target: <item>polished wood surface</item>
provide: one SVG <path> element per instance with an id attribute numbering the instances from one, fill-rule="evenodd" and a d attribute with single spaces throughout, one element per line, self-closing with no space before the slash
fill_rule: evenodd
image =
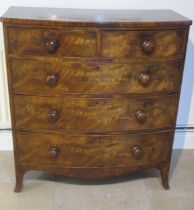
<path id="1" fill-rule="evenodd" d="M 182 30 L 170 31 L 166 30 L 164 31 L 123 31 L 106 31 L 102 33 L 102 57 L 126 57 L 130 59 L 133 58 L 156 58 L 161 57 L 159 58 L 168 57 L 182 57 L 184 52 L 184 43 L 183 41 L 187 31 Z"/>
<path id="2" fill-rule="evenodd" d="M 14 98 L 15 110 L 15 124 L 17 129 L 23 129 L 58 130 L 69 131 L 67 130 L 76 131 L 94 132 L 107 131 L 129 131 L 162 128 L 173 128 L 175 125 L 175 120 L 176 116 L 178 99 L 177 95 L 156 97 L 126 98 L 117 98 L 113 99 L 105 98 L 98 98 L 86 99 L 80 98 L 50 97 L 24 96 L 15 95 Z M 143 112 L 144 119 L 138 115 Z"/>
<path id="3" fill-rule="evenodd" d="M 30 8 L 13 7 L 2 17 L 4 33 L 11 114 L 12 122 L 16 180 L 15 192 L 22 191 L 23 177 L 28 170 L 41 170 L 71 177 L 90 178 L 102 178 L 116 176 L 146 168 L 156 167 L 160 170 L 162 183 L 165 190 L 169 188 L 168 179 L 180 92 L 189 30 L 190 20 L 170 10 L 93 10 Z"/>
<path id="4" fill-rule="evenodd" d="M 65 30 L 43 29 L 35 29 L 13 28 L 8 28 L 9 52 L 10 54 L 25 55 L 30 55 L 47 56 L 51 57 L 55 56 L 62 57 L 95 57 L 97 52 L 97 46 L 96 33 L 95 31 L 73 30 Z"/>
<path id="5" fill-rule="evenodd" d="M 57 166 L 66 168 L 69 167 L 87 167 L 85 168 L 94 167 L 94 168 L 101 167 L 127 167 L 135 165 L 143 166 L 149 164 L 149 163 L 156 164 L 167 159 L 171 149 L 170 147 L 172 139 L 172 132 L 165 132 L 125 135 L 81 135 L 83 136 L 76 135 L 54 134 L 50 133 L 46 134 L 38 133 L 16 132 L 17 145 L 18 149 L 18 162 L 24 164 L 38 165 Z M 141 155 L 137 155 L 135 149 L 135 148 L 139 148 Z"/>
<path id="6" fill-rule="evenodd" d="M 49 95 L 70 93 L 89 94 L 121 94 L 148 93 L 171 92 L 179 92 L 180 84 L 182 73 L 182 62 L 178 61 L 160 62 L 156 62 L 152 61 L 147 63 L 143 62 L 124 63 L 100 62 L 73 62 L 47 61 L 10 59 L 10 66 L 12 74 L 12 88 L 14 92 L 30 94 L 41 94 L 49 93 Z"/>
<path id="7" fill-rule="evenodd" d="M 2 17 L 2 21 L 6 23 L 31 24 L 40 24 L 40 20 L 42 25 L 48 25 L 79 26 L 90 26 L 113 27 L 143 27 L 180 27 L 188 26 L 193 22 L 185 17 L 171 10 L 109 10 L 75 9 L 54 8 L 20 7 L 11 7 Z"/>
<path id="8" fill-rule="evenodd" d="M 72 30 L 36 29 L 12 28 L 8 28 L 9 50 L 9 54 L 26 55 L 33 55 L 55 57 L 97 57 L 97 38 L 96 31 Z M 176 57 L 182 57 L 184 53 L 184 47 L 185 43 L 183 41 L 187 31 L 181 30 L 171 31 L 166 30 L 164 31 L 106 31 L 101 32 L 102 46 L 100 57 L 125 57 L 129 59 L 134 58 L 150 58 Z M 149 44 L 153 45 L 151 48 Z"/>

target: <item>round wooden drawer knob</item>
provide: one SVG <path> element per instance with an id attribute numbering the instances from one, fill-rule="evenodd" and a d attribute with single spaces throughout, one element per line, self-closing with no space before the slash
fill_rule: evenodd
<path id="1" fill-rule="evenodd" d="M 149 55 L 150 54 L 154 52 L 155 46 L 153 41 L 144 41 L 142 47 L 143 51 L 147 54 Z"/>
<path id="2" fill-rule="evenodd" d="M 58 120 L 59 113 L 58 110 L 54 109 L 50 111 L 48 115 L 48 118 L 50 122 L 54 122 Z"/>
<path id="3" fill-rule="evenodd" d="M 132 153 L 133 157 L 137 160 L 140 160 L 142 158 L 143 154 L 142 150 L 140 146 L 134 146 L 132 149 Z"/>
<path id="4" fill-rule="evenodd" d="M 46 81 L 49 86 L 53 86 L 57 84 L 58 80 L 58 75 L 56 74 L 50 74 L 52 75 L 48 75 L 46 79 Z"/>
<path id="5" fill-rule="evenodd" d="M 138 110 L 136 113 L 136 117 L 139 123 L 141 123 L 145 122 L 146 118 L 146 113 L 142 110 Z"/>
<path id="6" fill-rule="evenodd" d="M 145 73 L 141 73 L 139 76 L 139 80 L 142 85 L 145 86 L 149 85 L 151 81 L 151 78 L 149 74 Z"/>
<path id="7" fill-rule="evenodd" d="M 48 151 L 49 155 L 51 158 L 55 158 L 58 157 L 59 153 L 59 148 L 54 147 L 52 148 Z"/>
<path id="8" fill-rule="evenodd" d="M 46 49 L 49 53 L 53 53 L 57 50 L 58 46 L 58 42 L 55 40 L 48 40 L 50 41 L 46 41 L 45 44 Z"/>

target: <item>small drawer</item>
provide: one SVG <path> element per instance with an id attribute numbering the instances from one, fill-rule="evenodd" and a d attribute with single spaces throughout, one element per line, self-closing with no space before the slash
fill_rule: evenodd
<path id="1" fill-rule="evenodd" d="M 54 130 L 90 132 L 113 131 L 128 131 L 150 129 L 173 127 L 175 126 L 177 108 L 178 96 L 174 95 L 155 97 L 127 98 L 76 98 L 54 97 L 23 96 L 19 95 L 14 96 L 16 129 L 37 129 Z"/>
<path id="2" fill-rule="evenodd" d="M 133 63 L 95 63 L 89 62 L 87 63 L 83 62 L 81 63 L 49 61 L 23 60 L 15 59 L 10 59 L 10 67 L 12 74 L 12 90 L 18 92 L 23 92 L 28 94 L 33 93 L 61 94 L 66 93 L 93 94 L 119 94 L 142 93 L 174 92 L 179 91 L 180 83 L 182 72 L 182 63 L 175 61 L 167 62 Z"/>
<path id="3" fill-rule="evenodd" d="M 51 29 L 38 29 L 16 28 L 8 27 L 8 46 L 9 44 L 8 52 L 9 54 L 24 55 L 40 56 L 73 57 L 95 57 L 97 49 L 96 44 L 97 46 L 96 39 L 96 32 L 91 30 L 90 31 L 80 30 L 67 30 L 57 29 L 59 30 Z"/>
<path id="4" fill-rule="evenodd" d="M 171 151 L 171 146 L 173 138 L 173 132 L 165 131 L 164 132 L 126 135 L 113 135 L 115 136 L 107 135 L 106 136 L 100 135 L 74 135 L 74 136 L 62 134 L 52 134 L 20 132 L 16 132 L 16 142 L 17 146 L 18 162 L 25 164 L 26 163 L 36 166 L 42 165 L 46 166 L 75 167 L 114 167 L 143 166 L 152 164 L 153 166 L 167 159 Z"/>
<path id="5" fill-rule="evenodd" d="M 185 43 L 182 41 L 185 40 L 186 31 L 178 30 L 171 31 L 169 30 L 165 30 L 163 31 L 106 31 L 102 32 L 102 57 L 116 57 L 120 58 L 120 57 L 132 59 L 137 58 L 160 58 L 175 57 L 179 57 L 184 55 L 184 47 Z"/>

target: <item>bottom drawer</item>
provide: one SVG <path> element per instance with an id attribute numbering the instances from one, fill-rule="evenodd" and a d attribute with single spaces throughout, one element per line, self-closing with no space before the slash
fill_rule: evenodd
<path id="1" fill-rule="evenodd" d="M 50 166 L 75 167 L 124 167 L 138 165 L 153 165 L 165 160 L 168 156 L 171 149 L 173 137 L 173 131 L 168 131 L 138 134 L 114 135 L 76 135 L 35 133 L 25 132 L 18 132 L 16 134 L 17 156 L 17 161 L 23 164 L 26 164 L 38 166 Z"/>

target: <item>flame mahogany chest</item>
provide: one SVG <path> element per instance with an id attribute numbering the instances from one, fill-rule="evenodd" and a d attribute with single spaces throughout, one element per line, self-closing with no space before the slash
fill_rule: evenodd
<path id="1" fill-rule="evenodd" d="M 41 170 L 71 177 L 88 178 L 102 178 L 120 175 L 147 168 L 154 167 L 160 169 L 163 188 L 169 189 L 168 179 L 181 84 L 189 30 L 192 21 L 170 10 L 91 10 L 39 8 L 11 7 L 2 18 L 4 34 L 12 124 L 16 178 L 15 192 L 21 191 L 25 172 L 31 170 Z"/>

